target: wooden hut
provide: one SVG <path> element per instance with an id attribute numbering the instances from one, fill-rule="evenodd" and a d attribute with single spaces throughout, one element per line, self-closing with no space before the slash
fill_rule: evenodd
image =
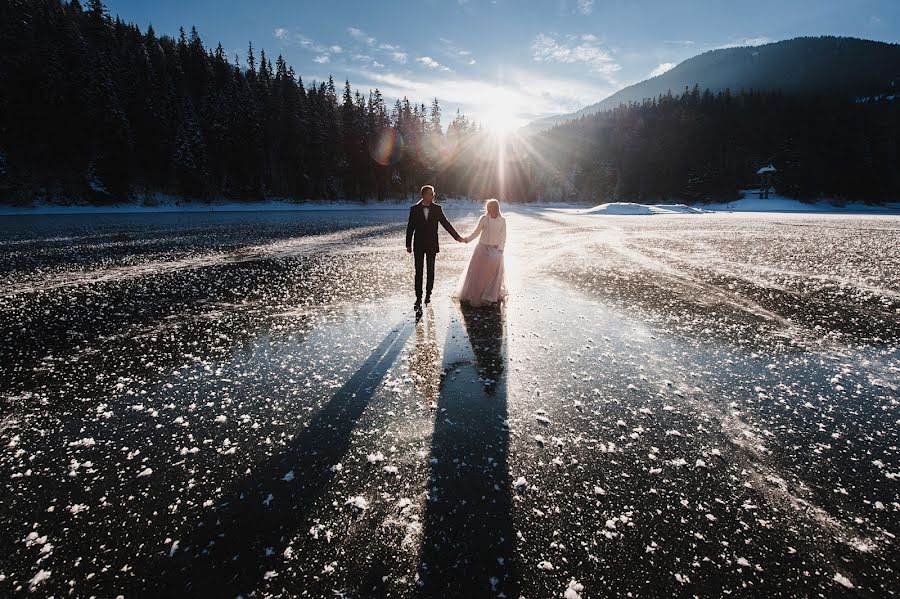
<path id="1" fill-rule="evenodd" d="M 774 184 L 773 182 L 774 176 L 777 170 L 772 164 L 769 164 L 757 170 L 757 174 L 759 178 L 759 189 L 758 194 L 761 199 L 769 199 L 769 191 L 773 188 Z"/>

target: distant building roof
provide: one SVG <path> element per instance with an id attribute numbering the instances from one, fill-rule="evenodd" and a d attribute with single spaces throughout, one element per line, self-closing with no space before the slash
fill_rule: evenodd
<path id="1" fill-rule="evenodd" d="M 776 172 L 778 170 L 772 165 L 770 164 L 766 166 L 761 168 L 757 171 L 757 174 L 763 174 L 772 172 Z"/>

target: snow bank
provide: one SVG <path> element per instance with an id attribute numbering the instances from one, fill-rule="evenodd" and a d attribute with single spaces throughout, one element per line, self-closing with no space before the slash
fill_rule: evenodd
<path id="1" fill-rule="evenodd" d="M 741 192 L 742 198 L 732 202 L 708 204 L 702 205 L 705 209 L 713 211 L 748 212 L 787 212 L 810 213 L 852 213 L 895 214 L 900 212 L 900 202 L 890 203 L 882 205 L 872 205 L 857 203 L 850 203 L 839 206 L 826 201 L 822 201 L 814 203 L 806 203 L 793 199 L 773 194 L 767 199 L 761 199 L 755 196 L 755 191 L 748 190 Z"/>
<path id="2" fill-rule="evenodd" d="M 618 215 L 644 215 L 667 214 L 697 214 L 708 212 L 708 210 L 692 207 L 684 204 L 670 204 L 650 205 L 626 202 L 615 202 L 602 204 L 585 210 L 578 211 L 578 213 L 583 214 Z"/>
<path id="3" fill-rule="evenodd" d="M 683 204 L 660 204 L 656 205 L 625 202 L 606 203 L 590 208 L 548 208 L 555 211 L 569 214 L 588 215 L 623 215 L 628 216 L 645 215 L 698 214 L 716 212 L 756 212 L 874 214 L 900 214 L 900 202 L 881 205 L 873 205 L 854 203 L 838 206 L 826 201 L 815 203 L 805 203 L 800 201 L 771 194 L 769 199 L 760 199 L 751 195 L 752 191 L 742 192 L 742 199 L 730 202 L 706 204 L 699 206 L 690 206 Z"/>

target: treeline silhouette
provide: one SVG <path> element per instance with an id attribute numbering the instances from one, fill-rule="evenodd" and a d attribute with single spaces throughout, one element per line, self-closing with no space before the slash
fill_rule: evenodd
<path id="1" fill-rule="evenodd" d="M 771 163 L 778 169 L 774 181 L 777 192 L 801 199 L 827 198 L 870 201 L 900 200 L 900 100 L 892 95 L 861 99 L 843 96 L 790 96 L 774 93 L 700 91 L 697 85 L 676 96 L 671 93 L 571 121 L 536 136 L 529 144 L 543 157 L 533 175 L 539 198 L 593 201 L 632 201 L 655 202 L 670 200 L 697 201 L 734 198 L 740 189 L 757 185 L 757 169 Z"/>
<path id="2" fill-rule="evenodd" d="M 873 201 L 898 199 L 898 102 L 888 95 L 861 101 L 848 94 L 790 96 L 773 93 L 702 92 L 698 86 L 680 95 L 668 94 L 579 119 L 537 135 L 514 138 L 506 145 L 458 112 L 445 129 L 437 98 L 427 106 L 403 99 L 389 105 L 377 88 L 362 94 L 347 83 L 339 90 L 333 80 L 305 83 L 279 55 L 274 62 L 250 46 L 244 64 L 228 57 L 221 46 L 206 48 L 195 27 L 172 38 L 110 16 L 100 0 L 7 0 L 0 4 L 0 202 L 25 203 L 38 199 L 121 202 L 160 192 L 191 199 L 255 200 L 268 197 L 365 200 L 412 195 L 424 181 L 436 183 L 440 194 L 477 197 L 497 196 L 514 202 L 538 199 L 647 201 L 724 199 L 753 182 L 757 167 L 772 162 L 778 170 L 776 184 L 780 192 L 799 197 L 825 196 Z"/>
<path id="3" fill-rule="evenodd" d="M 279 55 L 273 64 L 264 52 L 248 48 L 246 66 L 228 58 L 220 43 L 213 51 L 205 47 L 195 27 L 173 39 L 111 17 L 100 0 L 91 0 L 83 7 L 78 0 L 6 0 L 0 10 L 0 201 L 28 201 L 41 197 L 89 198 L 98 202 L 120 202 L 136 192 L 166 192 L 192 198 L 256 199 L 275 196 L 298 198 L 377 198 L 410 191 L 440 174 L 442 193 L 477 195 L 481 192 L 464 174 L 477 157 L 460 149 L 483 132 L 459 112 L 443 133 L 441 109 L 436 99 L 428 107 L 400 99 L 390 108 L 377 88 L 364 95 L 347 84 L 338 92 L 333 81 L 305 83 Z"/>

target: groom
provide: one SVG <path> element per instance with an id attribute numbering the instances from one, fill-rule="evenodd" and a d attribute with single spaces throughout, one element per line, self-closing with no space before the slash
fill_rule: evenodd
<path id="1" fill-rule="evenodd" d="M 462 243 L 466 242 L 454 229 L 443 213 L 441 206 L 433 202 L 434 196 L 434 188 L 430 185 L 423 185 L 420 190 L 421 200 L 410 208 L 406 237 L 406 248 L 409 253 L 414 253 L 415 261 L 415 289 L 416 297 L 415 308 L 420 309 L 422 299 L 423 267 L 427 259 L 427 278 L 425 303 L 429 305 L 434 278 L 436 253 L 439 253 L 438 231 L 437 226 L 439 222 L 454 239 Z"/>

